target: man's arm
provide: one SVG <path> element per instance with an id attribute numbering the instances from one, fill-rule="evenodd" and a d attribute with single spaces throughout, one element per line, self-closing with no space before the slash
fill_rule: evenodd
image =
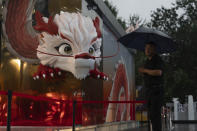
<path id="1" fill-rule="evenodd" d="M 145 73 L 152 76 L 161 76 L 162 74 L 162 70 L 158 69 L 153 70 L 155 69 L 151 70 L 151 69 L 140 68 L 137 70 L 141 73 Z"/>

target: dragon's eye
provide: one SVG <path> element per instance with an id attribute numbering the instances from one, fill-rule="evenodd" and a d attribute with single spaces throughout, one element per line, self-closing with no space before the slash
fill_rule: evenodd
<path id="1" fill-rule="evenodd" d="M 91 47 L 89 49 L 89 54 L 93 55 L 92 54 L 94 53 L 94 49 L 95 48 Z"/>
<path id="2" fill-rule="evenodd" d="M 99 48 L 97 44 L 95 43 L 93 44 L 92 45 L 92 46 L 95 52 L 96 51 L 99 49 Z"/>
<path id="3" fill-rule="evenodd" d="M 60 46 L 56 47 L 55 47 L 58 52 L 63 55 L 72 55 L 72 49 L 70 45 L 66 43 L 62 43 Z"/>

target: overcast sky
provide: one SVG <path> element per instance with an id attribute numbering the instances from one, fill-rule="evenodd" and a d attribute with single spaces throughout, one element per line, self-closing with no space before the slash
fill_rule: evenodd
<path id="1" fill-rule="evenodd" d="M 137 14 L 142 18 L 146 19 L 148 22 L 150 19 L 150 17 L 151 11 L 157 9 L 155 8 L 160 8 L 162 6 L 169 8 L 173 5 L 170 3 L 175 3 L 176 0 L 109 0 L 109 2 L 111 2 L 117 7 L 119 14 L 118 12 L 118 16 L 120 16 L 127 20 L 128 20 L 130 14 L 133 15 L 133 14 Z"/>

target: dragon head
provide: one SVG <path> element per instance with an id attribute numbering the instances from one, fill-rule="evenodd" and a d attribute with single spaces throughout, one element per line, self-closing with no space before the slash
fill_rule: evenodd
<path id="1" fill-rule="evenodd" d="M 38 36 L 39 40 L 39 44 L 37 50 L 37 56 L 40 61 L 42 65 L 48 66 L 52 68 L 58 68 L 62 70 L 71 72 L 75 77 L 79 79 L 83 79 L 89 75 L 89 71 L 94 69 L 95 64 L 99 65 L 101 59 L 99 58 L 101 54 L 100 48 L 102 39 L 101 38 L 101 32 L 99 26 L 100 24 L 99 19 L 97 16 L 94 21 L 90 18 L 84 16 L 79 13 L 75 13 L 61 12 L 55 15 L 54 18 L 50 17 L 48 18 L 44 17 L 38 12 L 36 12 L 36 19 L 37 25 L 33 28 L 41 33 Z"/>

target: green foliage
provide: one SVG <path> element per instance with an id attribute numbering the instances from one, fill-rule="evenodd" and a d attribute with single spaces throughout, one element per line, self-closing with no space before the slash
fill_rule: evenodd
<path id="1" fill-rule="evenodd" d="M 104 0 L 104 2 L 106 5 L 111 11 L 114 16 L 117 17 L 118 13 L 118 11 L 117 7 L 112 4 L 112 3 L 107 0 Z"/>
<path id="2" fill-rule="evenodd" d="M 128 23 L 129 25 L 133 25 L 134 27 L 138 24 L 140 26 L 146 26 L 151 23 L 147 23 L 145 19 L 144 21 L 139 15 L 135 14 L 134 15 L 130 15 L 129 18 L 129 22 Z"/>
<path id="3" fill-rule="evenodd" d="M 197 96 L 197 66 L 196 68 L 197 62 L 197 50 L 196 52 L 197 46 L 197 36 L 196 38 L 197 30 L 197 1 L 195 0 L 179 0 L 174 3 L 172 8 L 169 9 L 162 7 L 153 12 L 151 21 L 154 28 L 161 30 L 169 34 L 176 42 L 177 46 L 177 50 L 176 52 L 169 55 L 168 61 L 166 61 L 167 64 L 165 78 L 166 100 L 170 100 L 167 98 L 175 97 L 180 98 L 182 102 L 183 101 L 185 100 L 185 95 L 189 95 L 190 94 L 194 96 Z M 181 11 L 181 16 L 180 14 Z"/>
<path id="4" fill-rule="evenodd" d="M 109 0 L 104 0 L 104 2 L 109 9 L 110 9 L 112 13 L 116 18 L 119 23 L 123 28 L 124 29 L 126 30 L 130 25 L 133 25 L 135 28 L 136 24 L 141 25 L 145 25 L 150 27 L 151 25 L 151 23 L 148 23 L 144 20 L 138 15 L 134 14 L 135 15 L 130 15 L 129 18 L 128 22 L 124 19 L 121 17 L 116 16 L 118 15 L 118 11 L 117 7 L 112 4 L 114 3 L 107 1 Z"/>
<path id="5" fill-rule="evenodd" d="M 121 17 L 118 17 L 117 20 L 119 23 L 123 28 L 124 29 L 126 30 L 127 29 L 127 25 L 125 20 Z"/>
<path id="6" fill-rule="evenodd" d="M 114 3 L 107 1 L 109 0 L 104 0 L 104 2 L 109 9 L 110 9 L 112 13 L 116 18 L 119 23 L 123 28 L 124 29 L 128 28 L 127 27 L 126 21 L 121 17 L 117 17 L 118 13 L 118 11 L 117 7 L 112 4 Z"/>

